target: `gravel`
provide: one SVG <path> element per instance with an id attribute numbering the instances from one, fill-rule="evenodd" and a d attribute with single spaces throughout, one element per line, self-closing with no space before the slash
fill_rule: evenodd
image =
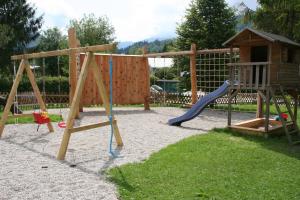
<path id="1" fill-rule="evenodd" d="M 116 107 L 115 114 L 124 144 L 123 149 L 114 149 L 118 155 L 115 159 L 110 156 L 108 151 L 109 147 L 110 127 L 106 127 L 73 134 L 70 141 L 69 147 L 65 161 L 57 161 L 56 157 L 62 137 L 63 131 L 54 122 L 55 133 L 49 133 L 45 125 L 36 133 L 36 124 L 14 125 L 6 125 L 0 144 L 0 160 L 1 164 L 0 171 L 0 199 L 88 199 L 104 199 L 111 200 L 118 199 L 116 188 L 112 183 L 108 182 L 104 172 L 109 168 L 129 163 L 142 161 L 146 159 L 153 153 L 169 145 L 196 134 L 202 134 L 216 127 L 225 127 L 227 122 L 227 113 L 222 111 L 205 111 L 198 117 L 191 121 L 184 123 L 182 127 L 172 127 L 167 125 L 168 119 L 178 116 L 184 113 L 185 109 L 173 108 L 154 108 L 150 111 L 145 111 L 141 108 L 130 108 Z M 103 110 L 98 108 L 85 108 L 86 112 L 81 114 L 80 119 L 75 122 L 76 126 L 108 120 Z M 254 114 L 244 113 L 245 114 L 233 113 L 233 122 L 254 118 Z M 68 115 L 68 110 L 63 110 L 64 117 Z M 58 110 L 51 110 L 50 113 L 58 113 Z"/>

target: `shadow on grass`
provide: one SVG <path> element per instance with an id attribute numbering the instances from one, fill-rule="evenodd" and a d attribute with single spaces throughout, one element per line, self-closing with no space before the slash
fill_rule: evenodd
<path id="1" fill-rule="evenodd" d="M 212 132 L 225 134 L 232 135 L 236 137 L 240 137 L 249 141 L 254 142 L 258 144 L 262 147 L 279 153 L 287 155 L 287 156 L 295 158 L 300 160 L 300 145 L 293 145 L 293 146 L 289 144 L 287 139 L 286 136 L 271 136 L 267 138 L 261 137 L 263 136 L 245 135 L 241 134 L 233 131 L 227 128 L 223 129 L 222 129 L 217 128 L 212 130 Z"/>
<path id="2" fill-rule="evenodd" d="M 110 176 L 109 179 L 109 180 L 117 185 L 121 188 L 125 188 L 126 190 L 130 192 L 134 192 L 136 189 L 136 188 L 129 184 L 121 169 L 119 168 L 121 167 L 116 167 L 112 170 L 116 170 L 117 172 L 120 176 L 113 176 L 115 177 Z M 118 177 L 120 178 L 117 178 Z"/>

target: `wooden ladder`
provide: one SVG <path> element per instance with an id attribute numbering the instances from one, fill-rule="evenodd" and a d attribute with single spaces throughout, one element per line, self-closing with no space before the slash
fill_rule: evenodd
<path id="1" fill-rule="evenodd" d="M 285 121 L 287 120 L 283 119 L 282 114 L 283 113 L 281 110 L 275 94 L 276 94 L 274 89 L 271 86 L 270 88 L 271 96 L 273 97 L 273 101 L 275 105 L 277 111 L 279 115 L 279 118 L 282 123 L 284 130 L 290 144 L 293 145 L 300 144 L 300 137 L 299 128 L 297 124 L 296 117 L 293 112 L 291 108 L 290 102 L 287 99 L 285 95 L 284 90 L 282 86 L 279 86 L 279 94 L 283 99 L 289 115 L 291 120 L 289 121 Z M 298 138 L 297 140 L 293 140 L 292 134 L 296 134 Z M 288 125 L 290 125 L 292 124 L 293 129 L 291 131 L 288 127 Z"/>

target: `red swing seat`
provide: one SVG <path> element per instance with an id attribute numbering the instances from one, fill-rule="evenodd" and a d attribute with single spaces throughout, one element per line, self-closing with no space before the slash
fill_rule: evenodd
<path id="1" fill-rule="evenodd" d="M 39 125 L 43 124 L 50 123 L 50 119 L 47 115 L 46 117 L 41 114 L 43 113 L 38 113 L 34 112 L 33 115 L 35 123 L 39 124 Z"/>
<path id="2" fill-rule="evenodd" d="M 61 128 L 66 128 L 66 123 L 63 121 L 62 121 L 58 123 L 58 126 Z"/>

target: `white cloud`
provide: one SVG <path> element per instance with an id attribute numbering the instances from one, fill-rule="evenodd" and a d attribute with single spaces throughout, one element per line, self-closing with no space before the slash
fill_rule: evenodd
<path id="1" fill-rule="evenodd" d="M 45 21 L 44 28 L 56 26 L 66 31 L 65 29 L 70 19 L 80 19 L 85 14 L 93 13 L 97 16 L 101 16 L 105 15 L 109 18 L 111 23 L 116 28 L 116 36 L 118 41 L 137 41 L 161 35 L 170 36 L 175 36 L 176 23 L 180 23 L 191 0 L 110 0 L 87 0 L 83 1 L 79 0 L 29 0 L 29 2 L 35 4 L 40 14 L 44 13 L 44 19 Z M 238 0 L 227 0 L 231 6 Z M 245 3 L 249 2 L 253 2 L 253 0 L 246 0 Z"/>

